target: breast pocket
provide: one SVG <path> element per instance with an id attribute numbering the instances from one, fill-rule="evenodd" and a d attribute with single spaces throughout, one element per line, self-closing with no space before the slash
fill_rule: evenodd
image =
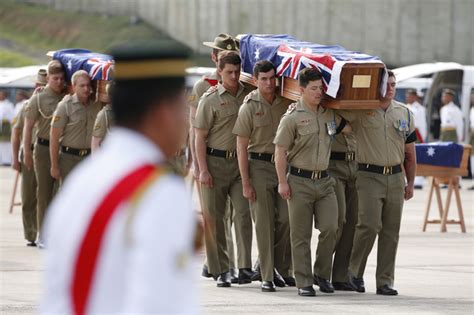
<path id="1" fill-rule="evenodd" d="M 254 126 L 257 127 L 264 127 L 270 125 L 271 121 L 271 117 L 269 115 L 265 114 L 260 116 L 255 116 L 254 121 Z"/>
<path id="2" fill-rule="evenodd" d="M 238 108 L 235 106 L 222 106 L 218 109 L 217 114 L 218 116 L 222 118 L 227 117 L 234 115 L 237 115 L 238 111 Z"/>
<path id="3" fill-rule="evenodd" d="M 70 125 L 83 124 L 86 119 L 85 115 L 82 111 L 78 110 L 76 110 L 76 111 L 70 114 L 69 117 L 68 125 Z"/>
<path id="4" fill-rule="evenodd" d="M 298 133 L 302 136 L 307 136 L 316 133 L 318 129 L 315 121 L 310 123 L 302 125 L 298 125 L 297 128 Z"/>

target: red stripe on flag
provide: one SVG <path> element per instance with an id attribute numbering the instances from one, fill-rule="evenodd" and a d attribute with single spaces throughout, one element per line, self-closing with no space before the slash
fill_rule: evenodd
<path id="1" fill-rule="evenodd" d="M 98 207 L 93 215 L 82 241 L 78 255 L 72 280 L 71 288 L 73 307 L 74 313 L 80 315 L 85 314 L 88 300 L 100 250 L 102 243 L 103 237 L 111 218 L 120 204 L 128 199 L 139 187 L 157 168 L 152 165 L 144 165 L 126 176 L 109 192 Z"/>

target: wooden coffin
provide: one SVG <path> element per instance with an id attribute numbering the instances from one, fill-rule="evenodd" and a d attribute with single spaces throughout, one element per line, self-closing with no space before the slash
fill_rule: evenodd
<path id="1" fill-rule="evenodd" d="M 384 65 L 380 63 L 367 63 L 361 64 L 356 63 L 352 64 L 346 64 L 342 69 L 340 81 L 340 87 L 336 99 L 326 95 L 322 102 L 324 107 L 336 109 L 369 109 L 378 108 L 381 104 L 381 95 L 380 91 L 383 73 L 384 69 Z M 286 77 L 279 77 L 277 85 L 279 94 L 284 97 L 296 101 L 300 96 L 300 92 L 298 80 Z M 253 78 L 251 74 L 242 72 L 240 79 L 241 81 L 255 86 Z"/>
<path id="2" fill-rule="evenodd" d="M 470 155 L 471 149 L 472 149 L 471 145 L 463 144 L 464 148 L 461 163 L 459 168 L 450 167 L 446 167 L 436 166 L 424 164 L 417 164 L 417 168 L 416 173 L 417 176 L 424 176 L 443 177 L 448 178 L 452 176 L 468 176 L 468 162 Z"/>

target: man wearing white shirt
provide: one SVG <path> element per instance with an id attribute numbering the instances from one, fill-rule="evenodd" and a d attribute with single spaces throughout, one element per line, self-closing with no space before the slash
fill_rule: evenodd
<path id="1" fill-rule="evenodd" d="M 46 218 L 46 256 L 45 293 L 40 311 L 44 314 L 122 314 L 197 313 L 197 290 L 194 285 L 192 267 L 197 221 L 183 179 L 166 171 L 165 162 L 176 152 L 185 128 L 187 106 L 184 87 L 184 78 L 189 52 L 185 47 L 171 40 L 154 43 L 130 43 L 112 50 L 115 62 L 115 83 L 112 99 L 116 127 L 106 140 L 100 151 L 73 170 L 53 202 Z"/>
<path id="2" fill-rule="evenodd" d="M 471 93 L 471 98 L 470 119 L 470 144 L 473 148 L 473 149 L 471 149 L 470 163 L 471 169 L 471 176 L 473 180 L 473 184 L 474 182 L 474 92 L 473 90 Z M 474 190 L 474 184 L 472 186 L 467 189 L 471 190 Z"/>
<path id="3" fill-rule="evenodd" d="M 15 114 L 14 107 L 12 103 L 8 100 L 6 91 L 0 89 L 0 165 L 11 165 L 12 154 L 10 141 L 11 135 L 12 124 Z"/>
<path id="4" fill-rule="evenodd" d="M 413 114 L 414 120 L 415 130 L 417 137 L 417 143 L 422 143 L 426 141 L 427 135 L 426 108 L 417 101 L 418 98 L 416 89 L 408 89 L 406 93 L 406 104 Z M 415 176 L 414 187 L 416 189 L 422 189 L 424 182 L 424 177 L 420 176 Z"/>
<path id="5" fill-rule="evenodd" d="M 458 106 L 453 103 L 455 95 L 454 91 L 450 89 L 444 89 L 441 98 L 443 105 L 440 111 L 441 124 L 441 128 L 440 141 L 447 142 L 451 141 L 457 143 L 462 141 L 463 135 L 464 125 L 463 116 L 462 112 Z"/>

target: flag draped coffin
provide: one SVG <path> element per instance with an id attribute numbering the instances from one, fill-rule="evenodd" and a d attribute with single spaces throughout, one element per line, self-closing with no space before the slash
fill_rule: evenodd
<path id="1" fill-rule="evenodd" d="M 112 80 L 114 61 L 112 56 L 104 54 L 92 52 L 84 49 L 63 49 L 51 53 L 52 58 L 61 62 L 65 70 L 66 80 L 70 82 L 72 75 L 79 70 L 85 70 L 89 75 L 96 90 L 98 100 L 104 102 L 108 102 L 108 99 L 105 88 L 108 80 Z"/>
<path id="2" fill-rule="evenodd" d="M 458 175 L 463 176 L 467 175 L 467 171 L 468 159 L 470 155 L 471 146 L 458 144 L 451 142 L 434 142 L 432 143 L 428 143 L 416 144 L 417 175 L 422 176 L 451 176 Z"/>
<path id="3" fill-rule="evenodd" d="M 240 44 L 243 72 L 241 77 L 242 81 L 253 84 L 251 77 L 255 63 L 261 60 L 269 60 L 276 66 L 279 79 L 279 89 L 282 96 L 296 101 L 300 95 L 297 79 L 299 71 L 307 67 L 317 68 L 321 72 L 326 96 L 324 100 L 324 105 L 331 108 L 342 109 L 364 109 L 375 108 L 379 106 L 381 97 L 385 94 L 387 77 L 387 73 L 384 63 L 377 57 L 357 52 L 349 51 L 338 45 L 327 46 L 301 41 L 287 35 L 243 35 L 240 39 Z"/>

